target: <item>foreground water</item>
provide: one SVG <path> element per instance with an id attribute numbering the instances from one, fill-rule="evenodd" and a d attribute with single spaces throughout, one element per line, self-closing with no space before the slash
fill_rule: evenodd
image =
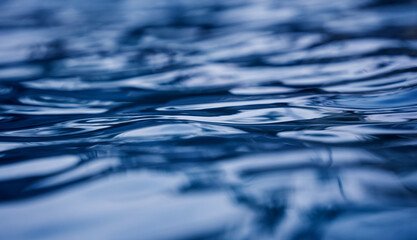
<path id="1" fill-rule="evenodd" d="M 415 1 L 333 0 L 268 0 L 98 1 L 13 0 L 0 2 L 0 239 L 196 239 L 258 240 L 271 239 L 350 239 L 417 239 L 417 6 Z"/>

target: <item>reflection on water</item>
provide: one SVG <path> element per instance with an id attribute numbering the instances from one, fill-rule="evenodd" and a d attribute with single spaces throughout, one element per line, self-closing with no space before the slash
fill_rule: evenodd
<path id="1" fill-rule="evenodd" d="M 0 239 L 252 239 L 257 240 L 350 239 L 413 239 L 417 238 L 417 100 L 417 2 L 412 0 L 281 0 L 229 0 L 94 1 L 6 0 L 0 2 L 0 114 Z"/>

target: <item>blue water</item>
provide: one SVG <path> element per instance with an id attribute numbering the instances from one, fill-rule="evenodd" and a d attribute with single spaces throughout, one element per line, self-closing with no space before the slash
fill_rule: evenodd
<path id="1" fill-rule="evenodd" d="M 361 239 L 414 240 L 417 236 L 417 2 L 405 0 L 172 0 L 90 0 L 1 0 L 0 8 L 0 240 L 110 239 L 169 240 L 320 240 L 357 240 Z"/>

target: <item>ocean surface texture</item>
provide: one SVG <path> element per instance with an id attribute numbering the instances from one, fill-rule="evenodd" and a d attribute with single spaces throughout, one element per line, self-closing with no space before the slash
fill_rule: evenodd
<path id="1" fill-rule="evenodd" d="M 5 240 L 374 240 L 416 240 L 417 235 L 417 0 L 95 0 L 0 0 L 0 239 Z"/>

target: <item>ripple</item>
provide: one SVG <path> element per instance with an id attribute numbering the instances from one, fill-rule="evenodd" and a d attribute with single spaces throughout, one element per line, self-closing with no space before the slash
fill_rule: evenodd
<path id="1" fill-rule="evenodd" d="M 2 165 L 0 169 L 0 181 L 10 180 L 12 179 L 19 178 L 45 175 L 57 172 L 57 171 L 64 170 L 72 166 L 75 166 L 79 160 L 78 156 L 72 155 L 65 156 L 58 156 L 50 157 L 42 159 L 36 159 L 28 160 L 25 162 L 18 163 L 7 165 Z"/>
<path id="2" fill-rule="evenodd" d="M 253 175 L 257 175 L 261 177 L 266 173 L 273 171 L 281 171 L 285 173 L 286 170 L 291 169 L 303 168 L 307 165 L 330 166 L 357 164 L 368 162 L 369 163 L 377 163 L 381 161 L 381 158 L 369 152 L 346 148 L 338 148 L 324 149 L 320 148 L 318 149 L 307 149 L 281 152 L 278 159 L 275 153 L 249 155 L 232 159 L 227 162 L 223 163 L 219 166 L 225 173 L 229 179 L 234 181 L 241 178 L 249 177 Z"/>
<path id="3" fill-rule="evenodd" d="M 65 97 L 63 96 L 37 95 L 39 96 L 26 96 L 19 99 L 21 103 L 26 105 L 43 106 L 50 106 L 66 108 L 70 108 L 82 106 L 99 107 L 103 107 L 108 106 L 115 105 L 114 102 L 109 101 L 93 100 L 82 100 L 78 98 Z"/>
<path id="4" fill-rule="evenodd" d="M 248 33 L 241 33 L 231 34 L 225 37 L 220 37 L 208 40 L 198 42 L 198 48 L 204 51 L 204 57 L 209 59 L 212 61 L 239 61 L 239 59 L 252 57 L 258 55 L 269 55 L 278 52 L 287 52 L 305 48 L 320 42 L 323 37 L 318 34 L 287 34 L 273 35 L 269 33 L 250 32 Z"/>
<path id="5" fill-rule="evenodd" d="M 36 182 L 25 190 L 29 191 L 36 189 L 46 188 L 63 184 L 85 178 L 91 177 L 106 171 L 107 170 L 112 168 L 117 165 L 118 161 L 114 159 L 102 159 L 99 161 L 95 161 L 83 164 L 79 167 L 73 170 L 65 172 L 65 173 L 47 178 L 41 180 Z"/>
<path id="6" fill-rule="evenodd" d="M 243 110 L 238 113 L 230 115 L 217 116 L 211 117 L 189 116 L 167 116 L 167 118 L 172 119 L 180 119 L 216 123 L 241 124 L 264 124 L 284 122 L 288 122 L 301 120 L 305 120 L 319 118 L 325 116 L 325 114 L 315 110 L 300 108 L 292 108 L 268 108 L 252 110 Z"/>
<path id="7" fill-rule="evenodd" d="M 348 14 L 348 16 L 340 18 L 335 21 L 330 22 L 326 23 L 326 27 L 332 30 L 332 31 L 345 33 L 358 32 L 377 30 L 381 28 L 386 27 L 386 25 L 393 26 L 414 26 L 417 22 L 414 17 L 415 11 L 411 8 L 406 5 L 399 5 L 387 7 L 381 7 L 375 8 L 371 10 L 365 10 L 352 13 Z M 356 24 L 361 24 L 362 27 L 358 29 Z"/>
<path id="8" fill-rule="evenodd" d="M 235 95 L 262 95 L 275 94 L 290 93 L 295 91 L 295 90 L 290 88 L 284 87 L 272 87 L 270 86 L 266 87 L 262 87 L 258 86 L 260 87 L 248 87 L 234 88 L 230 90 L 231 93 Z"/>
<path id="9" fill-rule="evenodd" d="M 20 105 L 4 105 L 0 107 L 5 113 L 15 114 L 36 115 L 50 115 L 73 114 L 93 114 L 102 113 L 108 111 L 112 107 L 120 105 L 121 103 L 111 101 L 97 100 L 82 99 L 74 97 L 67 96 L 51 95 L 26 95 L 19 98 Z"/>
<path id="10" fill-rule="evenodd" d="M 142 128 L 129 131 L 122 133 L 116 136 L 118 138 L 143 138 L 147 140 L 151 140 L 155 141 L 157 140 L 172 139 L 178 137 L 188 138 L 198 136 L 211 136 L 218 135 L 241 134 L 245 132 L 231 127 L 211 125 L 207 124 L 193 123 L 181 124 L 164 124 L 156 126 Z"/>
<path id="11" fill-rule="evenodd" d="M 54 90 L 65 91 L 71 91 L 89 89 L 94 87 L 93 85 L 82 81 L 81 80 L 80 78 L 66 78 L 62 79 L 43 79 L 32 81 L 25 82 L 22 84 L 26 87 L 34 89 Z"/>
<path id="12" fill-rule="evenodd" d="M 411 216 L 407 211 L 416 207 L 417 85 L 417 36 L 414 0 L 339 0 L 236 0 L 226 1 L 196 0 L 88 1 L 17 0 L 0 2 L 0 83 L 0 239 L 194 239 L 266 240 L 271 239 L 415 239 L 414 225 L 399 223 L 410 222 Z"/>
<path id="13" fill-rule="evenodd" d="M 77 114 L 95 114 L 102 113 L 107 111 L 107 109 L 99 108 L 85 108 L 81 107 L 75 108 L 64 108 L 42 107 L 27 106 L 19 105 L 4 105 L 0 107 L 0 108 L 3 113 L 11 114 L 32 115 L 54 115 Z"/>
<path id="14" fill-rule="evenodd" d="M 398 126 L 386 124 L 368 124 L 366 125 L 358 125 L 342 126 L 328 127 L 327 129 L 319 130 L 284 131 L 277 133 L 277 136 L 284 138 L 296 139 L 304 141 L 309 141 L 330 144 L 356 143 L 373 142 L 377 142 L 385 136 L 391 136 L 392 139 L 402 136 L 413 135 L 417 133 L 414 124 L 410 125 Z M 387 144 L 389 141 L 385 140 Z"/>
<path id="15" fill-rule="evenodd" d="M 18 67 L 13 67 L 1 69 L 0 67 L 0 81 L 10 81 L 23 80 L 37 78 L 42 75 L 43 69 L 37 66 L 20 66 Z"/>
<path id="16" fill-rule="evenodd" d="M 307 130 L 303 131 L 289 131 L 281 132 L 277 134 L 279 137 L 299 139 L 302 140 L 313 141 L 330 144 L 335 143 L 335 144 L 339 143 L 356 142 L 366 141 L 368 137 L 355 134 L 341 131 L 323 130 Z"/>
<path id="17" fill-rule="evenodd" d="M 364 93 L 376 91 L 380 91 L 395 90 L 401 88 L 406 88 L 417 85 L 417 79 L 414 73 L 407 72 L 402 74 L 397 74 L 393 76 L 384 77 L 362 81 L 355 82 L 351 82 L 340 84 L 332 85 L 334 86 L 323 87 L 324 90 L 333 92 L 348 93 Z"/>
<path id="18" fill-rule="evenodd" d="M 283 103 L 287 103 L 288 99 L 289 98 L 281 99 L 277 98 L 279 99 L 264 99 L 245 101 L 227 101 L 219 102 L 205 103 L 195 104 L 172 106 L 163 107 L 156 109 L 159 111 L 192 111 L 205 110 L 222 108 L 235 107 L 242 107 L 256 105 L 266 105 Z M 293 99 L 295 101 L 299 99 Z M 303 100 L 298 100 L 301 101 Z"/>
<path id="19" fill-rule="evenodd" d="M 286 64 L 299 61 L 307 61 L 329 59 L 335 59 L 343 57 L 355 56 L 369 54 L 385 48 L 399 47 L 403 45 L 400 41 L 389 39 L 379 39 L 376 38 L 372 39 L 354 39 L 339 41 L 331 42 L 327 44 L 321 45 L 314 48 L 303 51 L 290 53 L 286 55 L 271 57 L 268 61 L 275 64 L 282 63 Z"/>
<path id="20" fill-rule="evenodd" d="M 406 112 L 400 113 L 402 112 L 397 112 L 397 113 L 377 114 L 370 115 L 365 118 L 369 121 L 376 122 L 390 122 L 394 123 L 405 122 L 410 122 L 417 119 L 417 113 L 415 112 Z"/>
<path id="21" fill-rule="evenodd" d="M 401 108 L 412 107 L 416 105 L 417 101 L 414 97 L 417 92 L 417 89 L 408 89 L 404 90 L 399 90 L 374 94 L 370 94 L 359 96 L 344 96 L 343 98 L 335 99 L 333 104 L 328 105 L 330 106 L 341 107 L 351 109 L 377 109 L 384 108 L 382 109 L 397 108 Z"/>
<path id="22" fill-rule="evenodd" d="M 331 63 L 324 65 L 318 64 L 308 65 L 304 65 L 283 69 L 288 69 L 288 80 L 284 80 L 283 82 L 288 85 L 316 85 L 335 84 L 356 81 L 359 79 L 377 78 L 382 75 L 383 76 L 395 70 L 405 69 L 415 67 L 414 60 L 407 57 L 399 57 L 395 61 L 393 56 L 389 58 L 385 57 L 374 57 L 369 58 L 358 59 L 336 63 Z"/>

